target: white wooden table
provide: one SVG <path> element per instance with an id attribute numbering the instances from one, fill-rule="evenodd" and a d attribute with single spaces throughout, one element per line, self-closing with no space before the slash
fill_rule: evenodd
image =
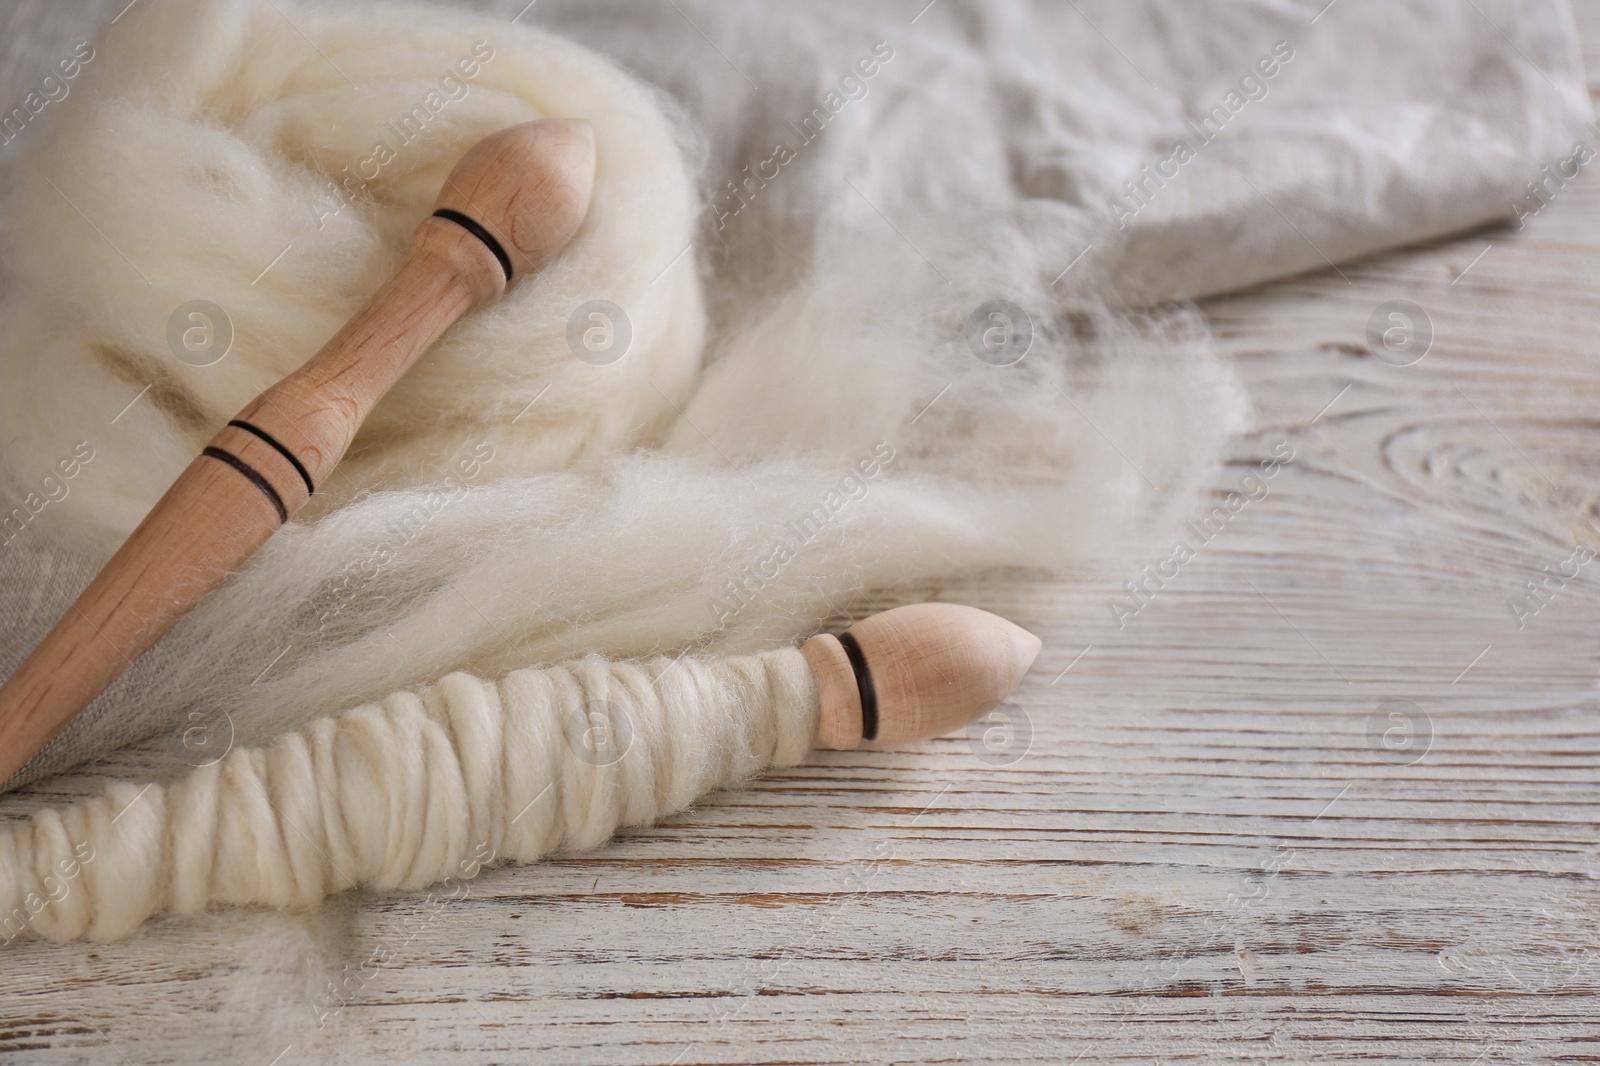
<path id="1" fill-rule="evenodd" d="M 1282 439 L 1296 458 L 1147 606 L 1118 630 L 1106 604 L 1128 574 L 1047 583 L 1022 575 L 985 589 L 1046 641 L 1038 668 L 1015 699 L 1021 727 L 992 753 L 960 736 L 896 754 L 832 754 L 581 857 L 484 874 L 464 900 L 346 899 L 307 919 L 259 911 L 156 924 L 135 940 L 110 946 L 26 944 L 0 953 L 0 1048 L 11 1062 L 784 1063 L 1386 1061 L 1476 1064 L 1600 1061 L 1600 592 L 1598 559 L 1519 625 L 1508 601 L 1583 544 L 1600 551 L 1600 178 L 1588 173 L 1522 232 L 1506 228 L 1385 256 L 1206 306 L 1259 406 L 1261 427 L 1216 479 L 1218 499 Z M 1375 357 L 1364 340 L 1372 311 L 1389 300 L 1413 300 L 1432 320 L 1432 350 L 1408 367 Z M 304 957 L 351 965 L 333 995 Z M 1599 71 L 1600 2 L 1581 5 Z M 393 951 L 391 965 L 362 968 L 376 949 Z"/>

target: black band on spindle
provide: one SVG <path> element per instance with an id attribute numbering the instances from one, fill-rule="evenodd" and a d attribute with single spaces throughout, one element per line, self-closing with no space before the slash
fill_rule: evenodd
<path id="1" fill-rule="evenodd" d="M 846 653 L 857 683 L 862 713 L 862 739 L 866 741 L 876 740 L 879 724 L 874 683 L 864 654 L 856 638 L 847 631 L 839 634 L 837 638 Z"/>
<path id="2" fill-rule="evenodd" d="M 265 495 L 275 508 L 282 523 L 287 521 L 288 513 L 283 501 L 269 481 L 251 466 L 233 455 L 214 446 L 206 446 L 201 455 L 222 461 L 240 473 Z"/>
<path id="3" fill-rule="evenodd" d="M 466 215 L 452 209 L 442 208 L 434 211 L 434 217 L 445 219 L 461 226 L 480 240 L 494 255 L 502 267 L 506 281 L 511 282 L 513 275 L 512 262 L 501 244 L 488 230 L 475 220 Z"/>
<path id="4" fill-rule="evenodd" d="M 271 446 L 290 463 L 302 479 L 309 495 L 315 495 L 315 486 L 307 470 L 295 454 L 265 431 L 243 420 L 232 420 L 227 423 L 230 427 L 239 428 L 251 433 Z"/>

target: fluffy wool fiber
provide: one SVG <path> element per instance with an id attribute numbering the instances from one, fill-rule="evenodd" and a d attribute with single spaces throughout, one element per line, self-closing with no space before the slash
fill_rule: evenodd
<path id="1" fill-rule="evenodd" d="M 360 494 L 437 482 L 482 441 L 493 447 L 493 475 L 532 474 L 660 438 L 699 368 L 705 324 L 694 270 L 656 274 L 693 239 L 695 196 L 678 137 L 652 92 L 589 51 L 552 36 L 426 8 L 340 4 L 306 12 L 248 0 L 169 0 L 128 15 L 99 42 L 51 138 L 23 166 L 5 225 L 11 267 L 20 283 L 0 337 L 0 423 L 6 427 L 6 462 L 25 483 L 46 477 L 80 439 L 96 452 L 49 515 L 51 529 L 102 550 L 121 541 L 194 455 L 240 406 L 312 355 L 387 278 L 455 163 L 476 140 L 505 126 L 547 116 L 583 116 L 594 124 L 599 156 L 592 211 L 560 263 L 453 330 L 395 387 L 364 425 L 348 456 L 305 515 L 310 519 Z M 569 315 L 592 298 L 626 306 L 634 335 L 628 358 L 599 367 L 575 359 L 565 337 Z M 167 332 L 179 306 L 202 298 L 220 307 L 232 323 L 232 348 L 221 360 L 193 366 L 175 355 Z M 515 417 L 548 387 L 537 411 Z"/>
<path id="2" fill-rule="evenodd" d="M 918 128 L 930 167 L 916 194 L 932 207 L 908 238 L 893 222 L 870 136 L 840 134 L 784 174 L 794 191 L 817 183 L 847 190 L 813 213 L 768 210 L 759 229 L 696 210 L 694 138 L 664 99 L 585 49 L 523 26 L 398 4 L 145 0 L 114 25 L 18 173 L 4 216 L 13 295 L 0 318 L 0 407 L 6 471 L 19 497 L 83 440 L 95 455 L 6 548 L 11 566 L 56 574 L 30 615 L 46 623 L 93 570 L 61 563 L 63 544 L 102 560 L 214 430 L 257 391 L 314 352 L 382 281 L 455 160 L 481 134 L 538 115 L 579 115 L 594 122 L 600 163 L 591 212 L 575 242 L 545 273 L 451 330 L 378 407 L 327 492 L 94 704 L 16 782 L 197 719 L 226 722 L 233 744 L 261 744 L 312 719 L 465 669 L 484 676 L 577 656 L 752 652 L 794 640 L 869 592 L 1005 566 L 1051 566 L 1136 553 L 1208 467 L 1241 406 L 1191 314 L 1129 315 L 1105 308 L 1086 269 L 1064 278 L 1023 231 L 1006 176 L 976 162 L 1005 155 L 997 134 L 961 117 L 958 96 L 930 101 Z M 220 363 L 191 367 L 168 348 L 168 317 L 194 298 L 224 307 L 236 336 Z M 978 359 L 966 336 L 973 310 L 1001 296 L 1030 316 L 1032 344 L 1012 366 Z M 569 318 L 597 298 L 622 307 L 633 329 L 626 355 L 606 366 L 579 359 L 568 341 Z M 183 746 L 155 743 L 141 765 L 157 777 L 186 770 Z M 395 124 L 448 88 L 451 93 L 408 144 L 394 142 Z M 380 140 L 395 152 L 369 181 L 370 163 Z M 715 297 L 709 335 L 700 290 L 706 276 Z"/>

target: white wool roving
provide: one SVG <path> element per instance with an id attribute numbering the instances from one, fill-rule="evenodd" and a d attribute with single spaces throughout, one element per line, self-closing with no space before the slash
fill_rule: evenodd
<path id="1" fill-rule="evenodd" d="M 0 943 L 28 933 L 58 940 L 122 938 L 157 913 L 196 914 L 212 903 L 304 906 L 351 887 L 401 891 L 474 876 L 481 867 L 503 860 L 532 861 L 558 848 L 593 848 L 622 826 L 653 822 L 712 790 L 737 783 L 766 767 L 796 765 L 810 748 L 817 717 L 817 692 L 803 654 L 794 649 L 707 662 L 689 657 L 617 664 L 593 656 L 559 668 L 514 671 L 495 685 L 461 673 L 283 735 L 266 749 L 238 749 L 169 786 L 116 783 L 91 800 L 39 812 L 26 822 L 0 829 Z"/>
<path id="2" fill-rule="evenodd" d="M 83 439 L 95 449 L 63 499 L 47 504 L 0 551 L 0 573 L 31 583 L 27 640 L 36 640 L 104 557 L 215 429 L 256 391 L 314 352 L 378 284 L 459 154 L 480 134 L 537 115 L 577 115 L 595 121 L 601 172 L 590 214 L 574 245 L 495 307 L 459 323 L 378 407 L 317 511 L 291 522 L 12 780 L 14 785 L 165 731 L 120 762 L 144 779 L 178 780 L 196 761 L 182 743 L 191 722 L 221 723 L 235 747 L 259 747 L 314 720 L 462 670 L 486 678 L 578 657 L 757 653 L 794 641 L 875 592 L 1000 568 L 1121 564 L 1155 550 L 1242 416 L 1242 402 L 1192 311 L 1134 314 L 1107 307 L 1086 264 L 1068 274 L 1031 239 L 1004 165 L 1005 141 L 983 116 L 943 107 L 885 109 L 899 160 L 926 159 L 927 175 L 908 184 L 887 168 L 870 96 L 843 117 L 730 225 L 697 207 L 723 176 L 692 177 L 695 140 L 655 94 L 595 55 L 522 25 L 391 3 L 143 0 L 113 26 L 18 178 L 5 212 L 13 291 L 0 320 L 0 456 L 16 498 Z M 335 215 L 319 218 L 318 198 L 482 39 L 494 49 L 469 86 Z M 212 366 L 190 366 L 167 346 L 172 310 L 198 298 L 225 308 L 236 329 L 232 351 Z M 632 338 L 615 361 L 580 357 L 591 302 L 608 301 L 625 315 Z M 997 359 L 983 338 L 1026 327 L 1028 340 Z M 999 323 L 979 310 L 998 299 L 1021 311 Z M 917 196 L 910 218 L 896 190 Z"/>
<path id="3" fill-rule="evenodd" d="M 533 29 L 404 4 L 285 5 L 256 0 L 162 0 L 131 12 L 99 41 L 51 136 L 20 167 L 4 230 L 14 288 L 0 335 L 0 415 L 7 465 L 24 483 L 39 480 L 81 439 L 94 451 L 64 499 L 51 505 L 51 528 L 104 550 L 119 543 L 194 455 L 242 405 L 311 356 L 386 280 L 455 163 L 477 139 L 506 126 L 543 116 L 583 116 L 594 124 L 598 160 L 593 209 L 560 261 L 449 332 L 398 384 L 364 425 L 347 458 L 310 506 L 309 518 L 361 493 L 438 482 L 493 429 L 495 475 L 528 474 L 659 437 L 699 367 L 704 327 L 698 278 L 692 268 L 655 276 L 693 237 L 694 192 L 676 131 L 653 92 L 586 49 Z M 598 367 L 573 358 L 567 320 L 582 303 L 600 298 L 629 308 L 632 357 Z M 177 315 L 180 307 L 201 299 L 221 308 L 231 326 L 231 349 L 216 359 L 226 325 Z M 528 417 L 515 417 L 549 389 Z"/>

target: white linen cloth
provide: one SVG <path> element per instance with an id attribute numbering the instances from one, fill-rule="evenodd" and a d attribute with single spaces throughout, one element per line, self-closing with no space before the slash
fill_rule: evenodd
<path id="1" fill-rule="evenodd" d="M 753 5 L 731 0 L 676 0 L 675 4 L 540 2 L 524 15 L 607 53 L 681 99 L 711 138 L 711 174 L 733 175 L 768 155 L 773 134 L 817 105 L 872 41 L 887 41 L 896 54 L 834 137 L 811 148 L 834 163 L 807 182 L 773 183 L 750 207 L 769 216 L 816 213 L 852 193 L 843 178 L 892 215 L 909 236 L 976 191 L 1025 218 L 1035 239 L 1064 268 L 1092 243 L 1081 265 L 1103 271 L 1131 301 L 1201 298 L 1512 216 L 1543 168 L 1566 159 L 1592 116 L 1570 9 L 1565 0 L 1208 0 L 1175 4 L 1149 0 L 1014 0 Z M 1164 178 L 1158 165 L 1186 142 L 1195 156 Z M 1292 56 L 1266 78 L 1259 67 L 1282 41 Z M 946 121 L 923 104 L 929 96 L 951 102 Z M 1127 182 L 1145 185 L 1147 207 L 1127 193 Z M 865 155 L 869 170 L 845 169 Z"/>

